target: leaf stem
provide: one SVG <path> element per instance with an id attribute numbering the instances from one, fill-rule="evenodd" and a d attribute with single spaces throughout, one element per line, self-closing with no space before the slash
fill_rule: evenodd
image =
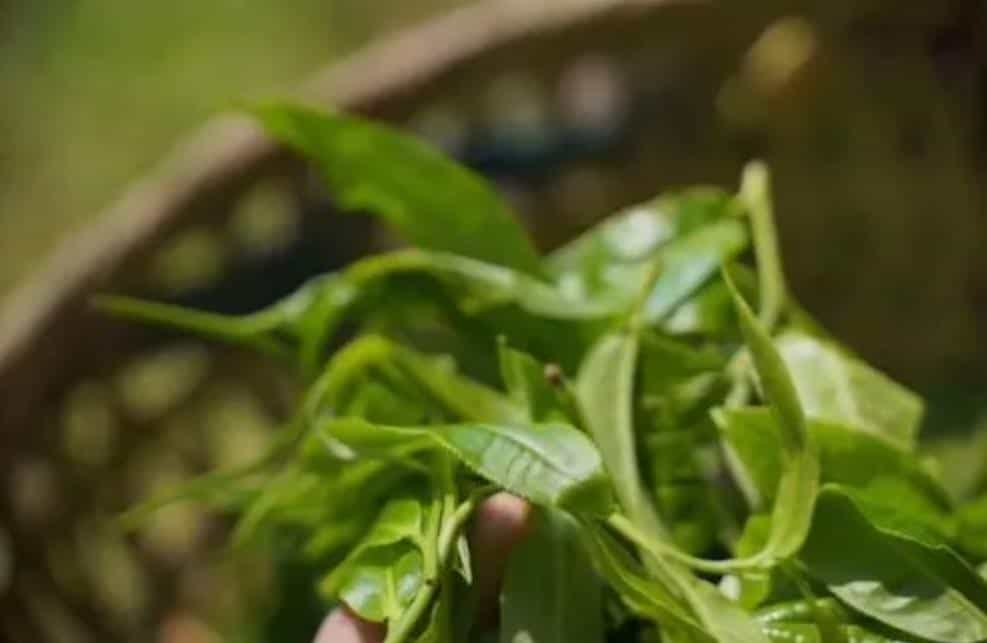
<path id="1" fill-rule="evenodd" d="M 751 557 L 720 560 L 704 559 L 692 556 L 665 542 L 649 538 L 640 532 L 634 524 L 626 517 L 618 513 L 614 513 L 606 519 L 607 524 L 629 541 L 657 559 L 667 558 L 698 571 L 715 574 L 724 574 L 737 571 L 763 568 L 773 566 L 775 562 L 773 558 L 761 555 L 756 555 Z"/>
<path id="2" fill-rule="evenodd" d="M 446 512 L 442 515 L 441 524 L 435 540 L 427 539 L 436 544 L 436 548 L 425 547 L 426 573 L 424 585 L 402 616 L 393 626 L 389 627 L 384 643 L 403 643 L 408 640 L 414 628 L 429 607 L 439 587 L 443 570 L 447 569 L 455 545 L 456 539 L 475 509 L 479 502 L 494 491 L 493 486 L 484 486 L 473 493 L 451 511 Z M 444 493 L 441 499 L 437 499 L 441 506 L 446 504 L 448 495 Z M 430 573 L 429 560 L 431 554 L 435 572 L 434 576 Z"/>

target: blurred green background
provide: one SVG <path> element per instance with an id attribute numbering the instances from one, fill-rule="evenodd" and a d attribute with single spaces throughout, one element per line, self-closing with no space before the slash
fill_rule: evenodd
<path id="1" fill-rule="evenodd" d="M 316 68 L 378 36 L 444 8 L 466 3 L 461 0 L 293 0 L 289 3 L 272 0 L 177 0 L 170 2 L 134 2 L 130 0 L 4 0 L 0 5 L 0 136 L 4 142 L 0 163 L 0 294 L 5 293 L 22 277 L 38 267 L 57 241 L 91 220 L 132 179 L 147 170 L 173 146 L 177 137 L 214 114 L 251 98 L 271 96 L 290 87 Z"/>
<path id="2" fill-rule="evenodd" d="M 932 400 L 925 436 L 946 459 L 946 483 L 959 495 L 987 489 L 987 436 L 970 445 L 987 391 L 987 113 L 987 10 L 981 0 L 753 0 L 710 2 L 724 12 L 654 12 L 611 33 L 612 23 L 486 56 L 383 114 L 443 144 L 499 181 L 544 246 L 556 244 L 614 209 L 684 184 L 711 182 L 733 188 L 742 162 L 757 155 L 772 164 L 785 262 L 797 295 L 840 339 Z M 103 320 L 75 342 L 94 346 L 51 361 L 49 370 L 73 369 L 49 390 L 24 424 L 12 427 L 0 501 L 0 640 L 81 643 L 110 640 L 210 643 L 225 636 L 302 643 L 324 607 L 312 602 L 310 571 L 255 558 L 230 555 L 221 547 L 224 524 L 186 507 L 170 509 L 132 538 L 113 529 L 110 518 L 130 503 L 197 472 L 247 461 L 262 448 L 295 399 L 291 379 L 240 353 L 181 338 L 117 347 L 120 325 Z M 461 0 L 176 0 L 156 3 L 127 0 L 0 0 L 0 299 L 40 268 L 61 239 L 71 238 L 199 123 L 239 102 L 280 95 L 316 69 L 425 16 L 469 3 Z M 219 307 L 222 294 L 234 308 L 275 294 L 273 263 L 251 271 L 248 263 L 289 248 L 301 263 L 281 262 L 288 282 L 333 251 L 359 252 L 370 246 L 365 229 L 338 234 L 353 218 L 337 218 L 316 189 L 295 202 L 298 185 L 263 181 L 234 204 L 233 222 L 252 222 L 246 234 L 227 222 L 188 226 L 146 258 L 151 295 L 176 296 L 204 275 L 209 287 L 184 302 Z M 112 359 L 97 361 L 102 347 L 120 350 Z M 556 6 L 575 0 L 514 0 Z M 247 261 L 223 261 L 239 252 Z"/>

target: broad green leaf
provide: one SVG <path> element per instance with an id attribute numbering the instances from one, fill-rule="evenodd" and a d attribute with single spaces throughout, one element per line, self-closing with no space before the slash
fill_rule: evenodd
<path id="1" fill-rule="evenodd" d="M 722 278 L 714 278 L 678 307 L 660 326 L 663 331 L 672 335 L 684 335 L 692 337 L 715 338 L 727 338 L 732 339 L 739 336 L 737 316 L 730 289 Z M 746 297 L 755 295 L 758 291 L 756 272 L 736 263 L 731 270 L 731 275 L 735 285 Z"/>
<path id="2" fill-rule="evenodd" d="M 899 502 L 935 513 L 941 513 L 950 507 L 949 498 L 941 486 L 913 456 L 894 447 L 881 438 L 843 425 L 809 419 L 807 424 L 813 442 L 817 445 L 821 464 L 821 481 L 838 483 L 859 488 L 879 489 L 893 485 Z M 716 409 L 714 417 L 723 435 L 740 459 L 765 501 L 773 501 L 782 470 L 781 439 L 777 421 L 768 409 L 760 407 Z"/>
<path id="3" fill-rule="evenodd" d="M 987 583 L 956 554 L 921 525 L 908 525 L 892 506 L 882 507 L 856 497 L 849 489 L 827 484 L 819 494 L 811 532 L 800 555 L 810 574 L 850 607 L 868 616 L 907 633 L 929 640 L 944 643 L 973 643 L 987 638 Z"/>
<path id="4" fill-rule="evenodd" d="M 536 517 L 534 529 L 512 553 L 506 573 L 500 601 L 500 642 L 508 643 L 600 643 L 604 640 L 602 595 L 600 581 L 594 572 L 581 543 L 577 524 L 569 516 L 547 508 Z"/>
<path id="5" fill-rule="evenodd" d="M 903 449 L 913 450 L 923 411 L 922 402 L 917 396 L 879 372 L 842 351 L 830 343 L 801 333 L 787 332 L 778 339 L 778 348 L 791 374 L 802 405 L 808 415 L 827 421 L 845 424 L 879 436 Z"/>
<path id="6" fill-rule="evenodd" d="M 649 294 L 643 308 L 643 316 L 649 323 L 656 323 L 664 319 L 714 277 L 724 263 L 732 260 L 746 248 L 748 241 L 746 229 L 739 220 L 726 219 L 699 229 L 669 245 L 658 258 L 662 270 Z"/>
<path id="7" fill-rule="evenodd" d="M 806 426 L 806 420 L 788 370 L 770 338 L 730 280 L 725 272 L 725 279 L 731 288 L 743 335 L 763 392 L 777 421 L 781 447 L 782 467 L 772 512 L 771 533 L 764 549 L 760 555 L 767 559 L 789 557 L 797 551 L 807 535 L 811 522 L 813 502 L 819 485 L 819 458 L 816 446 Z"/>
<path id="8" fill-rule="evenodd" d="M 630 266 L 646 260 L 667 242 L 701 228 L 725 216 L 731 205 L 731 197 L 718 188 L 695 188 L 664 196 L 629 208 L 608 218 L 549 255 L 546 259 L 547 270 L 556 280 L 575 281 L 586 292 L 593 292 L 601 288 L 627 288 L 620 266 Z M 630 284 L 634 288 L 643 284 Z"/>
<path id="9" fill-rule="evenodd" d="M 326 435 L 339 440 L 355 450 L 370 455 L 388 455 L 395 447 L 424 448 L 436 447 L 444 449 L 481 476 L 520 496 L 540 505 L 553 506 L 576 512 L 605 515 L 612 506 L 610 484 L 605 475 L 599 454 L 591 441 L 577 429 L 564 424 L 468 424 L 409 427 L 375 425 L 358 418 L 331 418 L 320 424 L 319 429 Z"/>
<path id="10" fill-rule="evenodd" d="M 399 619 L 424 583 L 424 561 L 423 548 L 427 546 L 425 512 L 419 500 L 402 498 L 390 501 L 384 508 L 369 533 L 323 581 L 321 589 L 327 595 L 337 597 L 363 618 L 377 623 Z"/>
<path id="11" fill-rule="evenodd" d="M 339 587 L 335 595 L 361 618 L 374 622 L 387 622 L 399 619 L 422 587 L 424 577 L 423 558 L 420 551 L 397 546 L 365 550 L 349 569 L 348 573 L 339 580 Z"/>
<path id="12" fill-rule="evenodd" d="M 665 532 L 643 487 L 637 458 L 633 419 L 634 397 L 634 381 L 639 345 L 637 333 L 630 331 L 605 334 L 592 349 L 581 366 L 576 385 L 576 391 L 583 417 L 603 459 L 604 464 L 613 482 L 618 500 L 633 521 L 651 537 L 661 537 Z"/>
<path id="13" fill-rule="evenodd" d="M 348 210 L 365 210 L 382 217 L 412 243 L 424 248 L 456 253 L 535 274 L 540 270 L 537 255 L 529 239 L 504 202 L 484 180 L 446 158 L 422 141 L 387 127 L 353 116 L 325 113 L 304 108 L 283 105 L 258 108 L 255 113 L 269 133 L 313 162 L 326 180 L 340 206 Z"/>

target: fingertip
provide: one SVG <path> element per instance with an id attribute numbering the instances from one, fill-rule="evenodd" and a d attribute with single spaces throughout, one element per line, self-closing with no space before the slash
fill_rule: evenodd
<path id="1" fill-rule="evenodd" d="M 342 607 L 335 610 L 325 619 L 315 639 L 315 643 L 380 643 L 384 638 L 384 629 L 381 625 L 363 620 L 346 608 Z"/>
<path id="2" fill-rule="evenodd" d="M 508 549 L 522 540 L 530 529 L 533 516 L 532 506 L 525 500 L 506 492 L 498 492 L 483 502 L 477 510 L 473 530 L 474 539 L 487 543 L 495 543 L 498 549 Z"/>

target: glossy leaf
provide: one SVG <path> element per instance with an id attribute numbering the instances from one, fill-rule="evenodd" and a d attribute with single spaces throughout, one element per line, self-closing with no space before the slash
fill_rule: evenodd
<path id="1" fill-rule="evenodd" d="M 430 546 L 425 541 L 425 512 L 420 502 L 412 499 L 398 499 L 388 503 L 367 535 L 333 571 L 322 583 L 322 591 L 328 595 L 337 597 L 363 618 L 377 622 L 391 621 L 400 618 L 424 582 L 424 562 L 423 547 Z"/>
<path id="2" fill-rule="evenodd" d="M 812 530 L 800 555 L 811 575 L 824 584 L 842 601 L 861 613 L 910 634 L 941 643 L 971 643 L 987 639 L 987 583 L 953 551 L 920 525 L 909 525 L 896 511 L 893 504 L 883 508 L 871 502 L 862 501 L 846 488 L 827 484 L 822 490 L 817 501 Z"/>
<path id="3" fill-rule="evenodd" d="M 530 241 L 503 201 L 484 180 L 446 158 L 422 141 L 387 127 L 354 116 L 326 113 L 299 107 L 281 105 L 260 108 L 254 111 L 269 133 L 313 162 L 332 189 L 334 198 L 344 209 L 369 211 L 382 217 L 412 243 L 424 248 L 457 253 L 535 274 L 539 269 L 537 256 Z"/>
<path id="4" fill-rule="evenodd" d="M 826 421 L 841 423 L 877 435 L 906 450 L 913 449 L 923 411 L 922 404 L 918 397 L 886 376 L 828 343 L 805 334 L 790 332 L 779 337 L 778 348 L 792 375 L 798 395 L 807 414 Z"/>
<path id="5" fill-rule="evenodd" d="M 326 420 L 319 428 L 323 433 L 341 441 L 358 452 L 374 455 L 385 455 L 398 445 L 413 448 L 442 448 L 483 477 L 539 505 L 555 506 L 574 511 L 604 515 L 609 511 L 612 501 L 609 481 L 605 476 L 600 456 L 591 441 L 577 429 L 563 424 L 468 424 L 409 427 L 375 425 L 357 418 L 340 418 Z"/>
<path id="6" fill-rule="evenodd" d="M 546 267 L 551 276 L 566 289 L 588 294 L 617 289 L 634 295 L 642 285 L 647 269 L 645 263 L 668 242 L 688 234 L 724 217 L 730 208 L 730 196 L 716 188 L 695 188 L 655 199 L 649 202 L 637 205 L 612 216 L 546 257 Z"/>
<path id="7" fill-rule="evenodd" d="M 661 273 L 647 297 L 643 310 L 644 318 L 652 323 L 663 320 L 716 275 L 723 264 L 732 260 L 746 248 L 748 241 L 747 233 L 741 221 L 726 219 L 696 230 L 686 237 L 669 244 L 658 259 L 661 266 Z"/>
<path id="8" fill-rule="evenodd" d="M 535 519 L 534 529 L 512 553 L 506 573 L 500 601 L 501 630 L 500 643 L 601 643 L 604 639 L 602 594 L 600 581 L 594 572 L 582 546 L 577 523 L 562 513 L 549 509 L 541 511 Z"/>

